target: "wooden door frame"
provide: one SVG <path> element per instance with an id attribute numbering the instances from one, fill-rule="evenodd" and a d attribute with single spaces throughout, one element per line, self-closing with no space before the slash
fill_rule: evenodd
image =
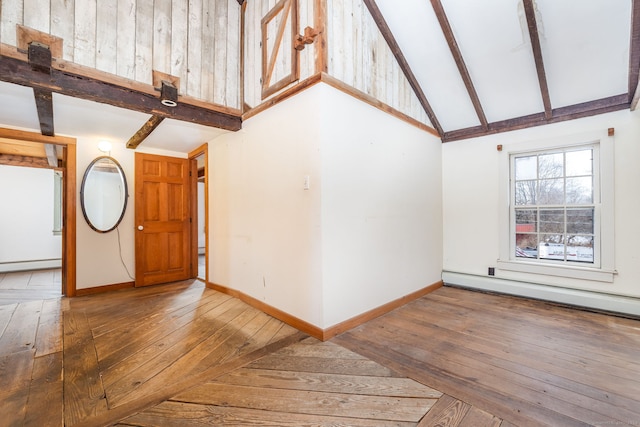
<path id="1" fill-rule="evenodd" d="M 205 215 L 204 219 L 205 237 L 205 283 L 208 287 L 210 274 L 209 269 L 209 229 L 208 176 L 208 143 L 205 143 L 189 153 L 188 156 L 189 160 L 193 160 L 202 155 L 204 156 L 204 197 Z M 196 278 L 198 270 L 198 253 L 197 218 L 192 225 L 192 262 L 196 262 Z M 197 192 L 197 185 L 192 189 L 191 204 L 192 216 L 194 212 L 196 216 L 198 211 L 197 206 L 198 201 Z M 196 184 L 197 182 L 197 163 L 194 169 L 196 169 L 191 171 L 192 175 L 196 177 Z"/>
<path id="2" fill-rule="evenodd" d="M 76 296 L 76 187 L 77 183 L 76 168 L 76 139 L 71 137 L 45 136 L 39 133 L 5 128 L 0 128 L 0 138 L 48 144 L 54 144 L 63 146 L 64 150 L 63 167 L 63 213 L 62 236 L 62 294 L 68 297 Z"/>

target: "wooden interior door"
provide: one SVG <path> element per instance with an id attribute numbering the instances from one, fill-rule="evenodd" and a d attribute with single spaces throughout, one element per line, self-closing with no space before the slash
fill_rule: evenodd
<path id="1" fill-rule="evenodd" d="M 136 286 L 144 286 L 183 280 L 195 277 L 195 273 L 192 269 L 191 252 L 191 214 L 190 191 L 190 161 L 186 159 L 136 153 L 135 158 L 135 204 L 136 232 L 135 236 L 136 262 Z"/>

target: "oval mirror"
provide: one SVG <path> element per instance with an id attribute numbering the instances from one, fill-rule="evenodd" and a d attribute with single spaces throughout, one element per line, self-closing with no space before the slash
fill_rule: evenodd
<path id="1" fill-rule="evenodd" d="M 123 218 L 126 208 L 128 195 L 126 178 L 123 169 L 116 160 L 108 156 L 102 156 L 93 160 L 86 170 L 82 181 L 80 194 L 82 211 L 87 222 L 94 231 L 105 233 L 111 231 L 116 228 Z"/>

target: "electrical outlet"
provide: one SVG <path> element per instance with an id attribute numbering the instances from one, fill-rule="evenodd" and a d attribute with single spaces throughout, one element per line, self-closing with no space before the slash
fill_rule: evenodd
<path id="1" fill-rule="evenodd" d="M 489 267 L 488 270 L 488 275 L 491 276 L 495 276 L 495 268 L 493 267 Z"/>

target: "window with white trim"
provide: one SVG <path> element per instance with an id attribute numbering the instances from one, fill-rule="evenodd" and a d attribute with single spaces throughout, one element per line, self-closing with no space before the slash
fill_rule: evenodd
<path id="1" fill-rule="evenodd" d="M 614 176 L 615 136 L 606 130 L 592 131 L 543 140 L 522 141 L 504 144 L 499 165 L 500 190 L 499 195 L 499 233 L 500 237 L 498 267 L 499 275 L 542 284 L 565 286 L 564 278 L 612 283 L 616 274 L 615 265 Z"/>
<path id="2" fill-rule="evenodd" d="M 599 144 L 588 145 L 516 154 L 511 154 L 511 202 L 510 206 L 511 240 L 511 258 L 553 264 L 580 265 L 595 267 L 600 267 L 600 234 L 599 214 L 600 204 L 599 171 Z"/>

